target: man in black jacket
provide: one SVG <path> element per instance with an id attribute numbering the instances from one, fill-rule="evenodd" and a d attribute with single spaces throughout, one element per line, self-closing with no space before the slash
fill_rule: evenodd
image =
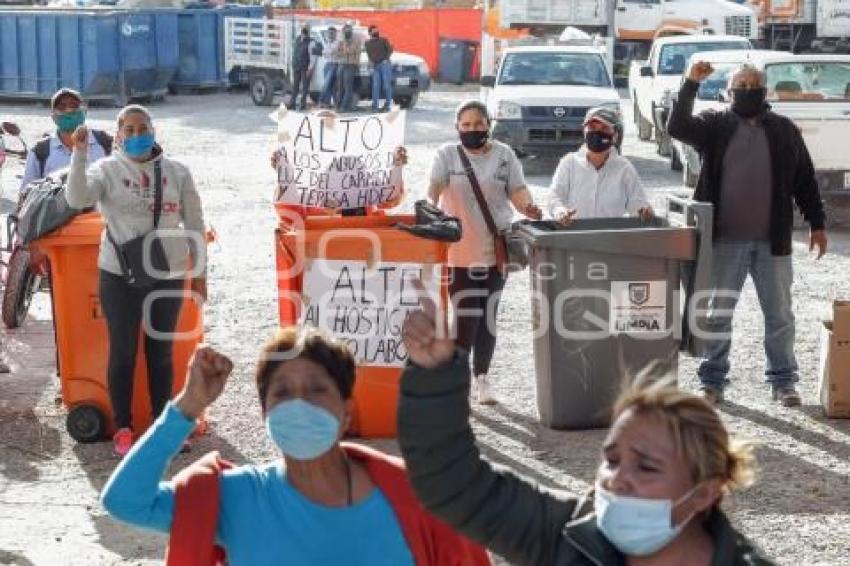
<path id="1" fill-rule="evenodd" d="M 701 62 L 694 65 L 681 89 L 669 120 L 668 131 L 671 136 L 694 147 L 700 154 L 703 164 L 695 195 L 695 200 L 713 203 L 715 211 L 713 269 L 713 279 L 706 323 L 704 357 L 698 372 L 704 395 L 711 403 L 721 403 L 730 367 L 728 359 L 731 345 L 732 314 L 748 274 L 752 277 L 765 319 L 766 376 L 774 399 L 786 406 L 798 406 L 801 401 L 795 387 L 798 376 L 798 367 L 794 352 L 795 330 L 791 290 L 793 279 L 792 256 L 793 202 L 811 226 L 810 249 L 819 248 L 819 259 L 826 251 L 825 216 L 812 162 L 799 129 L 788 119 L 772 112 L 767 104 L 764 76 L 757 68 L 745 64 L 730 78 L 731 109 L 719 112 L 709 111 L 693 116 L 694 100 L 700 85 L 714 70 L 710 64 Z"/>
<path id="2" fill-rule="evenodd" d="M 306 109 L 306 101 L 309 91 L 313 68 L 313 57 L 315 54 L 315 46 L 310 34 L 310 30 L 309 26 L 304 26 L 301 31 L 300 35 L 296 38 L 293 51 L 292 67 L 293 81 L 293 93 L 290 108 L 295 109 L 298 102 L 299 92 L 301 96 L 300 104 L 298 104 L 298 109 L 302 111 Z"/>

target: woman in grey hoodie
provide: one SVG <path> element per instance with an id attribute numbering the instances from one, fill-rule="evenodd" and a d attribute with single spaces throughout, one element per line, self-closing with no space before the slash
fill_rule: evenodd
<path id="1" fill-rule="evenodd" d="M 171 395 L 173 334 L 182 304 L 185 278 L 190 276 L 192 291 L 204 301 L 206 297 L 205 227 L 200 199 L 188 167 L 165 157 L 156 140 L 151 115 L 143 106 L 132 105 L 124 108 L 118 115 L 117 152 L 87 168 L 88 131 L 84 125 L 76 130 L 66 196 L 70 206 L 81 209 L 97 204 L 106 224 L 98 257 L 100 302 L 107 323 L 109 338 L 108 385 L 116 429 L 113 440 L 116 454 L 123 457 L 132 446 L 131 411 L 134 372 L 140 325 L 144 319 L 144 342 L 153 419 L 161 412 Z M 168 267 L 151 285 L 141 288 L 131 284 L 126 275 L 125 263 L 118 251 L 125 243 L 154 231 L 159 235 Z M 161 195 L 157 206 L 157 192 Z"/>

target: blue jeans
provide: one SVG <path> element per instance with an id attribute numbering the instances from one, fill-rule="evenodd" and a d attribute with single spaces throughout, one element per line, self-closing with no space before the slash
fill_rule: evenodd
<path id="1" fill-rule="evenodd" d="M 341 86 L 341 91 L 340 100 L 337 105 L 342 110 L 351 110 L 352 108 L 354 83 L 356 75 L 358 71 L 358 66 L 349 64 L 340 64 L 338 73 Z"/>
<path id="2" fill-rule="evenodd" d="M 772 256 L 770 242 L 754 241 L 737 242 L 718 240 L 714 245 L 712 274 L 713 280 L 704 330 L 715 334 L 713 338 L 704 341 L 703 360 L 698 371 L 699 378 L 704 386 L 722 390 L 730 381 L 726 377 L 731 367 L 728 360 L 731 347 L 732 315 L 748 274 L 752 277 L 763 314 L 765 327 L 764 348 L 767 360 L 765 375 L 768 383 L 776 387 L 794 384 L 798 379 L 798 366 L 794 352 L 795 332 L 795 319 L 793 314 L 791 289 L 793 281 L 792 256 Z"/>
<path id="3" fill-rule="evenodd" d="M 338 72 L 338 64 L 334 63 L 325 63 L 323 70 L 323 83 L 320 95 L 320 102 L 327 105 L 331 104 L 336 94 L 336 84 Z"/>
<path id="4" fill-rule="evenodd" d="M 373 111 L 377 111 L 379 107 L 379 102 L 381 95 L 382 90 L 386 101 L 384 107 L 388 109 L 392 104 L 393 95 L 392 78 L 392 65 L 389 60 L 385 60 L 374 67 L 371 78 L 372 98 L 372 107 Z"/>

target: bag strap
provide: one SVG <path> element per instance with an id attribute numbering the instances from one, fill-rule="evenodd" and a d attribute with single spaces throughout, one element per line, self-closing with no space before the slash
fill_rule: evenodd
<path id="1" fill-rule="evenodd" d="M 48 137 L 44 137 L 33 146 L 33 151 L 39 165 L 39 178 L 43 178 L 45 173 L 46 163 L 50 153 L 50 147 L 51 139 Z"/>
<path id="2" fill-rule="evenodd" d="M 469 180 L 485 221 L 489 230 L 495 238 L 500 235 L 485 198 L 469 159 L 461 145 L 457 145 L 456 148 L 465 172 Z"/>
<path id="3" fill-rule="evenodd" d="M 161 161 L 162 160 L 158 159 L 154 162 L 154 172 L 155 180 L 154 209 L 153 213 L 154 217 L 154 230 L 158 229 L 158 226 L 162 210 L 163 198 L 162 176 Z"/>

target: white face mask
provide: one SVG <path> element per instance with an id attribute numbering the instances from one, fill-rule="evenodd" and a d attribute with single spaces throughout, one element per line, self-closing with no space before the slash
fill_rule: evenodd
<path id="1" fill-rule="evenodd" d="M 597 483 L 595 491 L 595 509 L 597 526 L 602 533 L 619 551 L 628 556 L 649 556 L 663 548 L 678 536 L 694 515 L 693 514 L 676 527 L 672 526 L 672 509 L 692 495 L 699 485 L 689 491 L 675 502 L 667 499 L 647 499 L 617 495 L 606 490 Z"/>

